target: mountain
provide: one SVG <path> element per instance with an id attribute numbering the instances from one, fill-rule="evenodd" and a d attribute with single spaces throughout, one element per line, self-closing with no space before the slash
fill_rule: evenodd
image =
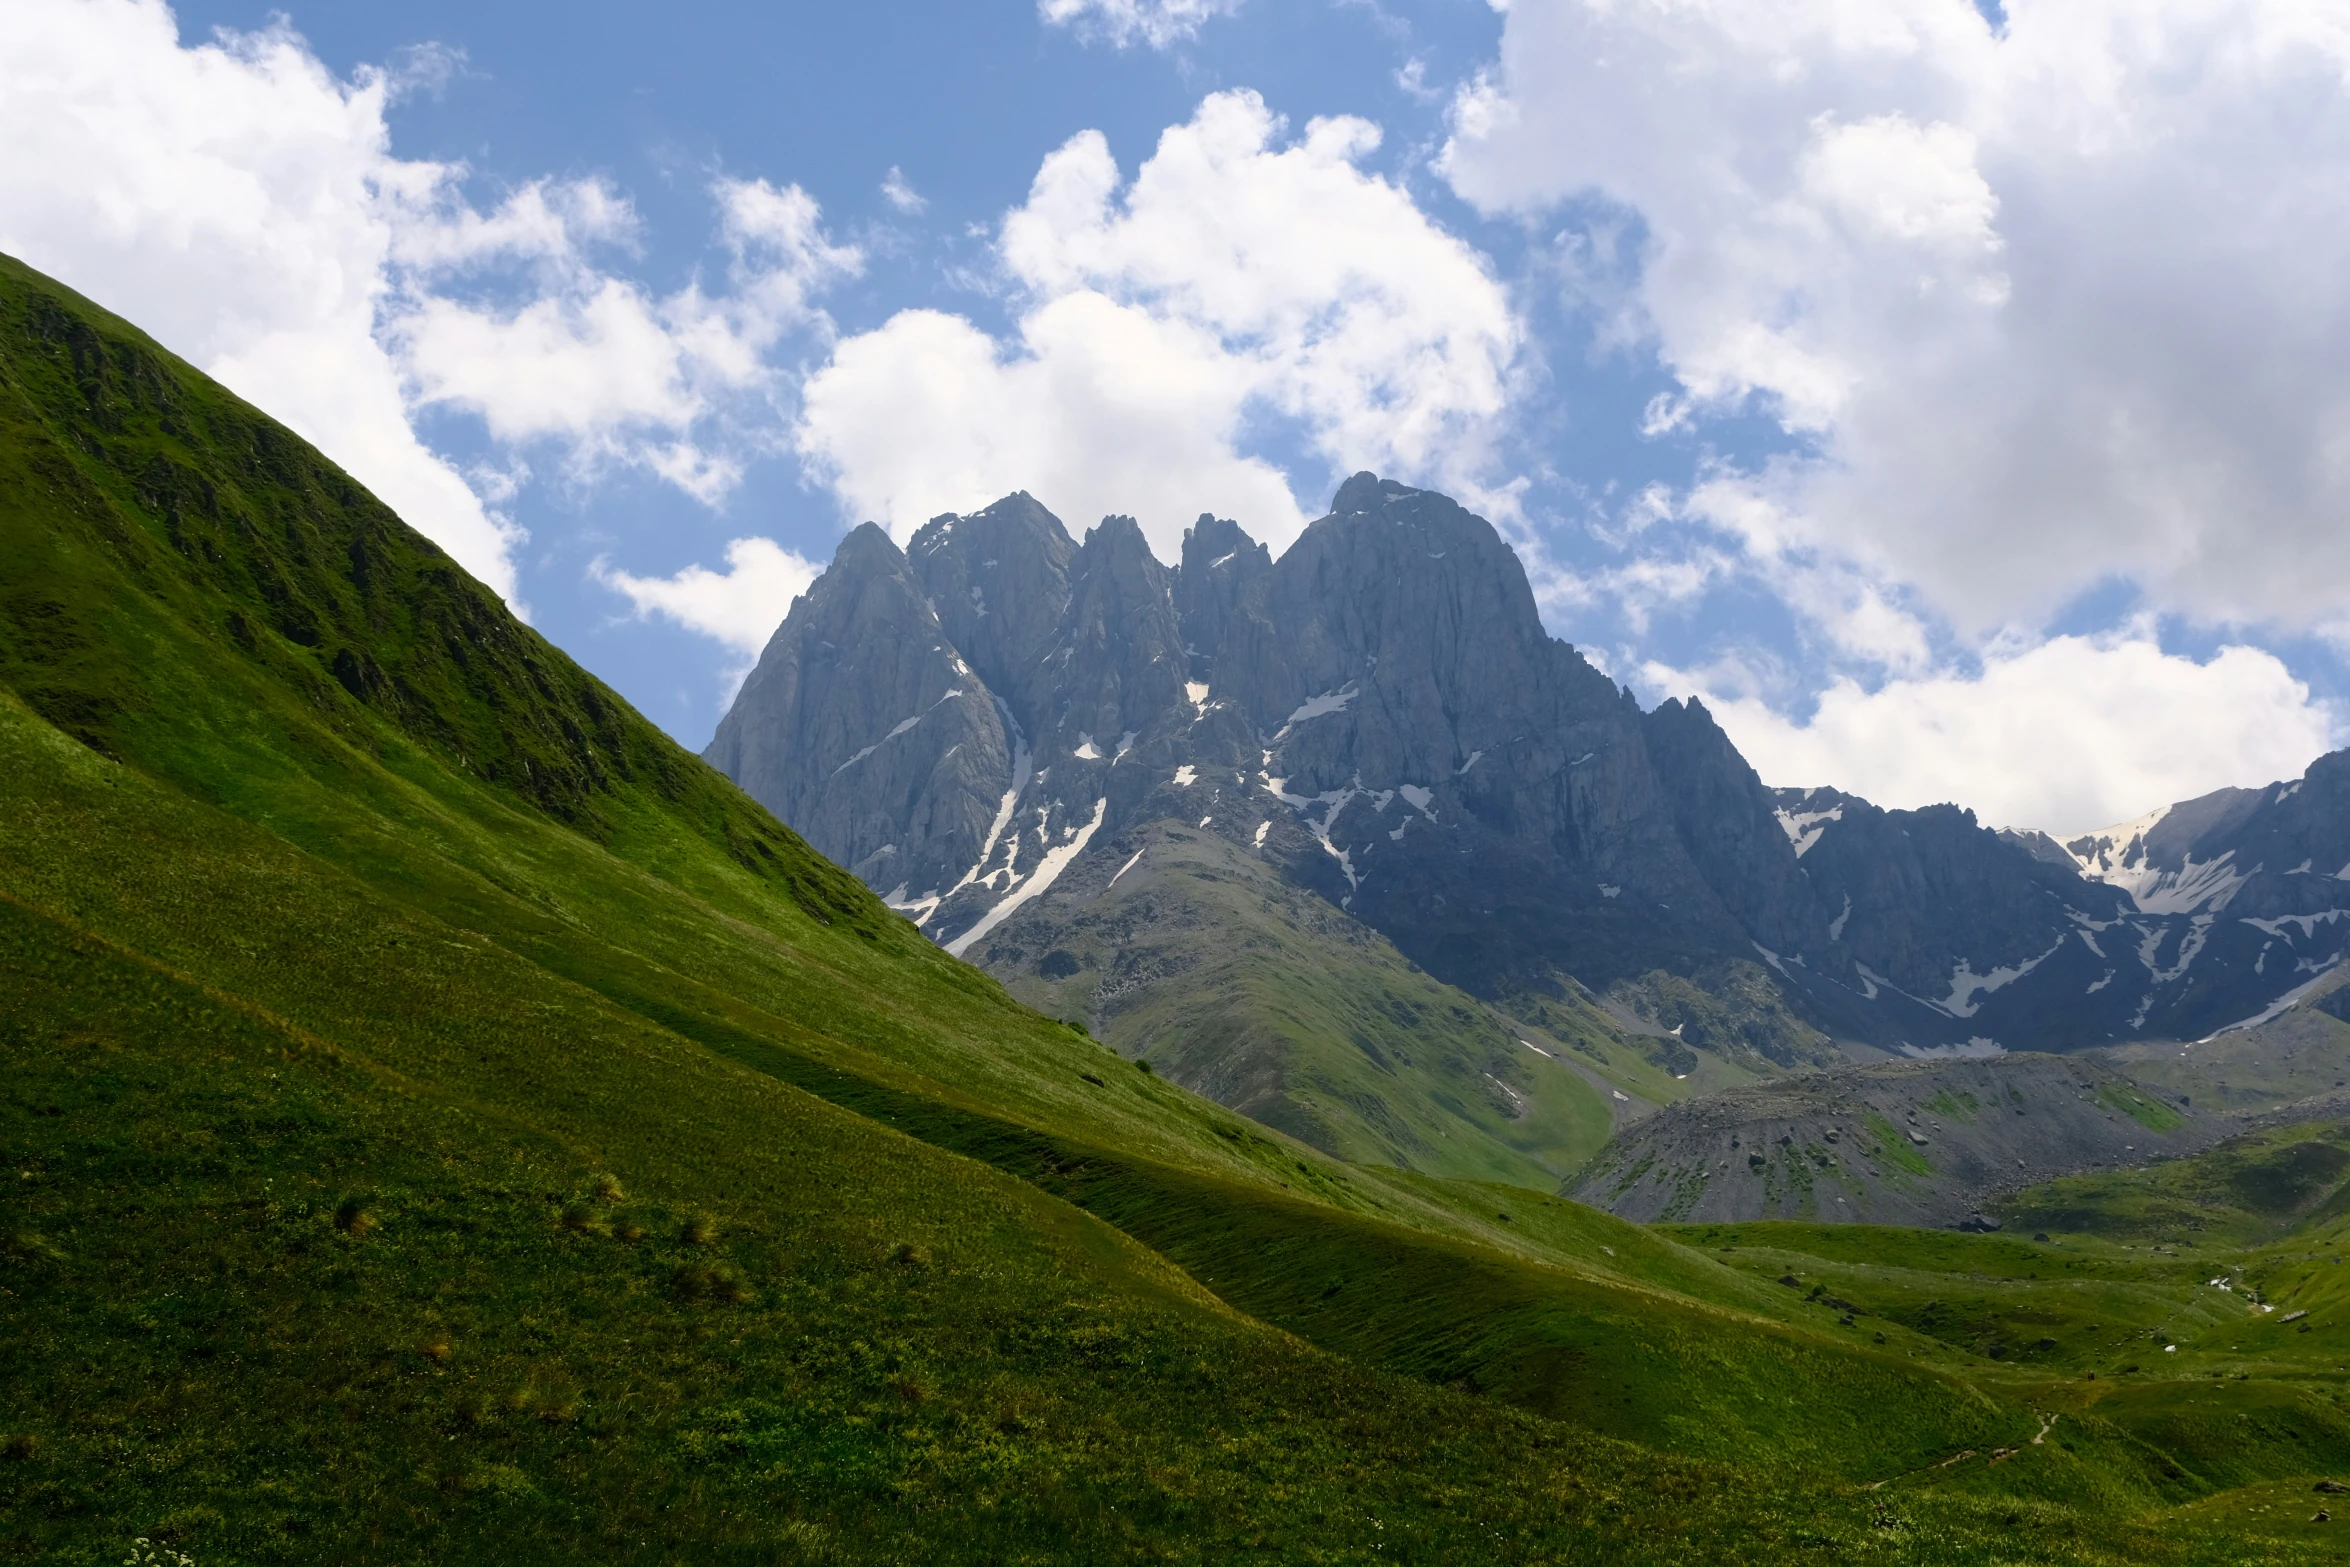
<path id="1" fill-rule="evenodd" d="M 2136 852 L 2164 882 L 2122 885 L 2042 836 L 1988 830 L 1956 805 L 1890 812 L 1839 790 L 1767 788 L 1698 701 L 1647 710 L 1543 626 L 1517 556 L 1490 525 L 1443 496 L 1361 473 L 1278 559 L 1230 520 L 1201 517 L 1172 569 L 1154 560 L 1132 519 L 1110 517 L 1079 541 L 1029 495 L 926 524 L 901 553 L 878 528 L 860 527 L 783 621 L 705 755 L 950 950 L 1183 1083 L 1332 1152 L 1543 1185 L 1569 1175 L 1598 1128 L 1696 1091 L 1876 1055 L 2075 1049 L 2128 1040 L 2199 1038 L 2272 1008 L 2341 951 L 2330 866 L 2350 864 L 2328 758 L 2298 794 L 2244 792 L 2175 808 Z M 1361 997 L 1389 980 L 1314 987 L 1301 976 L 1357 972 L 1363 961 L 1416 994 L 1379 1012 L 1420 1042 L 1416 1052 L 1366 1023 Z M 2221 923 L 2212 901 L 2223 887 L 2259 905 Z"/>
<path id="2" fill-rule="evenodd" d="M 2283 923 L 2304 939 L 2350 914 L 2350 750 L 2319 758 L 2299 779 L 2271 784 L 2264 789 L 2227 789 L 2161 809 L 2130 822 L 2057 845 L 2085 876 L 2126 891 L 2137 909 L 2148 914 L 2224 916 L 2239 923 Z"/>

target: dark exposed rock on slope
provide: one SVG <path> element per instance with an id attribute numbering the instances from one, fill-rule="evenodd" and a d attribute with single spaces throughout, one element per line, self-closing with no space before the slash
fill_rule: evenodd
<path id="1" fill-rule="evenodd" d="M 1618 1136 L 1571 1188 L 1577 1199 L 1639 1221 L 1793 1219 L 1937 1226 L 1968 1225 L 2001 1194 L 2066 1174 L 2194 1152 L 2239 1129 L 2238 1123 L 2161 1098 L 2119 1074 L 2076 1059 L 2020 1053 L 1994 1059 L 1853 1067 L 1729 1091 L 1670 1107 Z"/>

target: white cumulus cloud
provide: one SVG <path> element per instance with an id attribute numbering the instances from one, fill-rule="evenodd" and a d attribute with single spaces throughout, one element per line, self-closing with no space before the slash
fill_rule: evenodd
<path id="1" fill-rule="evenodd" d="M 898 166 L 893 165 L 887 172 L 880 188 L 885 199 L 896 211 L 909 216 L 917 216 L 927 210 L 928 200 L 915 189 Z"/>
<path id="2" fill-rule="evenodd" d="M 807 590 L 823 567 L 763 537 L 733 539 L 726 547 L 727 570 L 720 572 L 695 564 L 667 577 L 638 576 L 618 569 L 602 558 L 593 565 L 596 578 L 631 601 L 638 619 L 656 615 L 722 643 L 735 657 L 724 674 L 729 696 L 753 664 L 796 598 Z"/>
<path id="3" fill-rule="evenodd" d="M 2083 589 L 2118 576 L 2139 584 L 2154 605 L 2212 623 L 2337 628 L 2350 616 L 2350 232 L 2350 11 L 2336 0 L 2011 0 L 1997 32 L 1967 0 L 1513 0 L 1495 68 L 1458 98 L 1443 166 L 1458 192 L 1490 212 L 1628 211 L 1646 236 L 1632 306 L 1689 400 L 1651 422 L 1744 406 L 1769 410 L 1808 443 L 1805 454 L 1720 476 L 1711 493 L 1712 522 L 1758 556 L 1819 551 L 1918 592 L 1964 629 L 2035 623 Z"/>
<path id="4" fill-rule="evenodd" d="M 1039 16 L 1049 24 L 1074 27 L 1084 36 L 1098 37 L 1122 48 L 1140 41 L 1160 50 L 1195 35 L 1206 21 L 1237 12 L 1243 0 L 1038 0 Z"/>
<path id="5" fill-rule="evenodd" d="M 902 539 L 928 517 L 1025 488 L 1081 526 L 1111 511 L 1135 514 L 1157 550 L 1171 556 L 1184 525 L 1204 509 L 1235 517 L 1278 546 L 1306 521 L 1286 475 L 1248 449 L 1252 422 L 1271 416 L 1299 431 L 1328 468 L 1307 478 L 1317 510 L 1327 475 L 1365 467 L 1476 491 L 1492 426 L 1501 416 L 1522 333 L 1505 290 L 1476 251 L 1434 223 L 1401 187 L 1360 167 L 1380 136 L 1360 119 L 1316 119 L 1296 139 L 1253 92 L 1213 94 L 1188 123 L 1170 128 L 1130 182 L 1098 132 L 1080 133 L 1043 162 L 1027 201 L 1003 220 L 996 250 L 1018 310 L 1016 336 L 1000 341 L 961 316 L 909 310 L 844 342 L 805 386 L 799 449 L 854 517 L 880 520 Z"/>
<path id="6" fill-rule="evenodd" d="M 1976 676 L 1945 673 L 1893 680 L 1872 691 L 1842 679 L 1823 692 L 1809 721 L 1797 722 L 1742 687 L 1738 671 L 1683 672 L 1649 666 L 1644 680 L 1666 694 L 1701 694 L 1743 755 L 1773 785 L 1834 784 L 1892 809 L 1951 802 L 1972 808 L 1986 824 L 2077 834 L 2217 789 L 2299 776 L 2312 759 L 2345 739 L 2341 720 L 2269 652 L 2231 645 L 2204 662 L 2165 652 L 2145 634 L 2127 631 L 2104 637 L 2058 637 L 2032 646 L 1993 648 Z"/>
<path id="7" fill-rule="evenodd" d="M 567 448 L 575 473 L 609 462 L 641 464 L 706 502 L 721 498 L 740 476 L 732 441 L 708 439 L 704 428 L 729 402 L 781 386 L 766 353 L 796 328 L 831 329 L 813 298 L 825 287 L 862 269 L 861 253 L 829 241 L 816 203 L 799 188 L 723 178 L 710 188 L 729 260 L 726 291 L 708 293 L 698 280 L 665 297 L 597 265 L 594 246 L 632 234 L 637 218 L 625 199 L 596 181 L 529 185 L 487 215 L 454 200 L 442 181 L 402 228 L 398 254 L 410 265 L 384 325 L 418 404 L 455 406 L 480 416 L 495 439 L 517 445 L 550 440 Z M 518 303 L 458 295 L 448 285 L 500 264 L 525 265 L 529 285 Z"/>

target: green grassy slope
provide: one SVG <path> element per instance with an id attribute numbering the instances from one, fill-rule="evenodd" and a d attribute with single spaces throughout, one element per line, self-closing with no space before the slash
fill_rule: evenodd
<path id="1" fill-rule="evenodd" d="M 0 261 L 0 1295 L 11 1357 L 0 1385 L 0 1550 L 28 1560 L 118 1561 L 135 1533 L 217 1561 L 526 1560 L 1983 1560 L 2025 1535 L 2043 1560 L 2213 1560 L 2200 1536 L 2140 1537 L 2104 1491 L 2051 1487 L 2040 1502 L 1918 1494 L 1894 1511 L 1847 1487 L 2033 1429 L 2024 1398 L 1971 1380 L 1971 1356 L 1926 1334 L 1878 1345 L 1710 1256 L 1526 1192 L 1347 1166 L 1145 1074 L 946 957 L 550 647 L 317 455 L 86 302 Z"/>
<path id="2" fill-rule="evenodd" d="M 1203 829 L 1155 820 L 1115 844 L 1114 887 L 1064 882 L 1016 915 L 971 954 L 1023 1001 L 1084 1024 L 1126 1056 L 1149 1058 L 1161 1074 L 1343 1159 L 1552 1190 L 1605 1142 L 1613 1127 L 1606 1100 L 1582 1075 L 1520 1044 L 1474 999 L 1415 969 L 1378 933 L 1283 879 L 1246 847 Z M 1181 983 L 1137 984 L 1142 975 Z"/>
<path id="3" fill-rule="evenodd" d="M 9 1020 L 1 1322 L 13 1353 L 0 1393 L 0 1555 L 26 1561 L 115 1562 L 135 1532 L 204 1562 L 631 1561 L 1982 1561 L 2022 1536 L 2049 1562 L 2220 1561 L 2201 1546 L 1999 1499 L 1920 1496 L 1891 1509 L 1870 1493 L 1656 1456 L 1460 1391 L 1358 1369 L 1240 1316 L 1115 1230 L 1042 1192 L 778 1083 L 412 912 L 42 730 L 0 703 L 8 778 L 45 763 L 45 825 L 85 855 L 131 835 L 185 867 L 166 898 L 209 888 L 219 917 L 261 948 L 298 926 L 309 964 L 349 981 L 348 1016 L 385 1026 L 363 1051 L 11 897 L 0 901 L 0 1001 Z"/>
<path id="4" fill-rule="evenodd" d="M 2012 1228 L 1994 1236 L 1771 1222 L 1667 1227 L 1666 1233 L 1762 1280 L 1771 1279 L 1818 1316 L 1966 1353 L 1976 1387 L 2054 1418 L 2042 1442 L 1993 1464 L 1996 1448 L 1930 1474 L 1936 1488 L 2089 1499 L 2177 1528 L 2306 1542 L 2332 1538 L 2310 1522 L 2316 1480 L 2350 1481 L 2350 1190 L 2350 1127 L 2319 1121 L 2251 1132 L 2196 1157 L 2055 1182 L 2019 1193 L 2000 1210 Z"/>

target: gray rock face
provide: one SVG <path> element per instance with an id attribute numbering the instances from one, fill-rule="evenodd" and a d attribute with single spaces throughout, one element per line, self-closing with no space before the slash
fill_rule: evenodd
<path id="1" fill-rule="evenodd" d="M 2223 794 L 2176 808 L 2131 844 L 2078 847 L 1984 829 L 1956 807 L 1887 812 L 1834 790 L 1767 790 L 1700 704 L 1669 702 L 1649 713 L 1543 625 L 1518 558 L 1490 525 L 1443 496 L 1360 474 L 1278 560 L 1231 521 L 1201 517 L 1172 571 L 1152 557 L 1132 519 L 1107 518 L 1080 542 L 1028 495 L 925 525 L 904 555 L 869 526 L 846 539 L 830 571 L 793 607 L 710 747 L 711 761 L 957 952 L 974 948 L 1075 864 L 1149 821 L 1219 834 L 1378 932 L 1429 974 L 1521 1015 L 1586 991 L 1781 1067 L 1821 1058 L 1825 1035 L 1917 1050 L 2060 1049 L 2130 1038 L 2196 1037 L 2268 1007 L 2341 953 L 2350 909 L 2350 754 L 2321 762 L 2301 784 Z M 2089 849 L 2125 865 L 2140 893 L 2081 874 Z"/>
<path id="2" fill-rule="evenodd" d="M 1015 773 L 1017 745 L 994 698 L 949 640 L 906 559 L 880 529 L 868 523 L 844 538 L 828 571 L 793 605 L 713 739 L 705 757 L 827 854 L 879 890 L 902 897 L 907 887 L 946 887 L 979 857 Z"/>
<path id="3" fill-rule="evenodd" d="M 2226 789 L 2169 807 L 2128 833 L 2090 834 L 2060 847 L 2084 872 L 2126 890 L 2145 912 L 2224 915 L 2240 920 L 2325 916 L 2350 911 L 2350 750 L 2318 758 L 2300 779 L 2256 789 Z"/>
<path id="4" fill-rule="evenodd" d="M 2329 971 L 2350 948 L 2350 857 L 2350 752 L 2317 760 L 2302 780 L 2258 790 L 2227 790 L 2167 809 L 2122 834 L 2090 835 L 2061 846 L 2043 833 L 1987 831 L 1955 806 L 1887 812 L 1832 789 L 1775 791 L 1781 819 L 1850 962 L 1849 971 L 1815 961 L 1806 972 L 1819 1014 L 1850 1015 L 1837 992 L 1857 988 L 1871 1013 L 1896 1022 L 1894 1037 L 1923 1043 L 1989 1039 L 2014 1047 L 2066 1049 L 2113 1041 L 2202 1038 L 2277 1009 Z"/>
<path id="5" fill-rule="evenodd" d="M 1069 575 L 1077 549 L 1056 517 L 1022 492 L 967 517 L 941 516 L 915 534 L 906 553 L 948 639 L 994 691 L 1023 711 L 1042 705 L 1036 685 L 1070 597 Z"/>

